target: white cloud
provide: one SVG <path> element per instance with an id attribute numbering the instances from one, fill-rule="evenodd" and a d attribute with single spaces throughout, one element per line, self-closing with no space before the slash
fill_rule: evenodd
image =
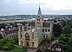
<path id="1" fill-rule="evenodd" d="M 36 4 L 39 3 L 34 0 L 18 0 L 16 1 L 20 4 Z"/>
<path id="2" fill-rule="evenodd" d="M 72 14 L 72 0 L 0 0 L 0 14 L 21 14 L 19 13 L 23 14 L 21 13 L 30 14 L 36 14 L 39 4 L 40 4 L 40 5 L 42 9 L 43 14 Z M 7 12 L 4 12 L 5 11 Z"/>
<path id="3" fill-rule="evenodd" d="M 71 11 L 72 7 L 72 0 L 18 0 L 16 1 L 20 4 L 32 4 L 39 5 L 40 3 L 41 7 L 51 8 L 53 10 L 66 10 L 70 9 Z M 69 8 L 68 9 L 68 7 L 69 7 Z"/>
<path id="4" fill-rule="evenodd" d="M 0 4 L 10 3 L 12 1 L 8 0 L 0 0 Z"/>

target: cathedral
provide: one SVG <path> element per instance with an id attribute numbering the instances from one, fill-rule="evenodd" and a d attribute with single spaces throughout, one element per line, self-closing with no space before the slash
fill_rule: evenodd
<path id="1" fill-rule="evenodd" d="M 41 12 L 41 10 L 39 6 L 38 12 L 36 16 L 35 21 L 33 21 L 21 26 L 19 26 L 18 35 L 19 46 L 23 47 L 36 48 L 37 48 L 42 41 L 45 37 L 51 38 L 52 34 L 53 25 L 53 21 L 48 20 L 44 18 Z"/>

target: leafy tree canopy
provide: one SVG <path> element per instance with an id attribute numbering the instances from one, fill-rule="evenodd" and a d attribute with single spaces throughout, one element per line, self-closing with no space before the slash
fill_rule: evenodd
<path id="1" fill-rule="evenodd" d="M 68 25 L 67 24 L 64 28 L 63 33 L 66 34 L 71 34 L 71 27 Z"/>
<path id="2" fill-rule="evenodd" d="M 9 50 L 13 47 L 14 41 L 11 39 L 6 37 L 2 39 L 0 39 L 0 48 L 4 50 Z"/>
<path id="3" fill-rule="evenodd" d="M 39 49 L 35 52 L 43 52 L 41 51 L 43 50 Z"/>
<path id="4" fill-rule="evenodd" d="M 54 37 L 59 37 L 60 36 L 62 32 L 62 28 L 61 25 L 57 24 L 54 24 L 53 29 L 53 33 Z"/>
<path id="5" fill-rule="evenodd" d="M 65 52 L 72 52 L 72 39 L 70 39 L 65 46 Z"/>

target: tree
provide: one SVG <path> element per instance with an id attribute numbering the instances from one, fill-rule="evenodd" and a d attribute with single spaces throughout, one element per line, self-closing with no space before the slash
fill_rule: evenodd
<path id="1" fill-rule="evenodd" d="M 0 39 L 2 39 L 3 38 L 1 34 L 0 35 Z"/>
<path id="2" fill-rule="evenodd" d="M 51 38 L 51 41 L 54 41 L 55 39 L 53 35 Z"/>
<path id="3" fill-rule="evenodd" d="M 63 33 L 66 34 L 71 34 L 71 27 L 68 25 L 67 24 L 64 28 Z"/>
<path id="4" fill-rule="evenodd" d="M 17 35 L 14 39 L 15 44 L 18 44 L 18 37 Z"/>
<path id="5" fill-rule="evenodd" d="M 13 23 L 10 23 L 10 25 L 13 25 Z"/>
<path id="6" fill-rule="evenodd" d="M 67 37 L 63 34 L 62 33 L 58 40 L 59 42 L 60 43 L 64 45 L 68 42 L 70 37 Z"/>
<path id="7" fill-rule="evenodd" d="M 50 40 L 47 35 L 44 39 L 44 41 L 46 44 L 47 45 L 50 41 Z"/>
<path id="8" fill-rule="evenodd" d="M 72 49 L 72 38 L 70 37 L 68 37 L 63 34 L 59 37 L 58 42 L 62 44 L 63 44 L 64 48 L 64 51 L 67 52 L 72 52 L 71 47 Z"/>
<path id="9" fill-rule="evenodd" d="M 49 49 L 45 49 L 44 52 L 50 52 L 50 50 Z"/>
<path id="10" fill-rule="evenodd" d="M 18 25 L 17 24 L 13 24 L 13 27 L 18 27 Z"/>
<path id="11" fill-rule="evenodd" d="M 65 41 L 65 37 L 62 33 L 58 40 L 59 42 L 60 43 L 64 45 L 65 44 L 64 39 Z"/>
<path id="12" fill-rule="evenodd" d="M 62 32 L 62 28 L 61 25 L 57 24 L 54 24 L 53 29 L 53 33 L 54 37 L 59 37 L 60 36 Z"/>
<path id="13" fill-rule="evenodd" d="M 11 39 L 6 37 L 2 39 L 0 39 L 0 48 L 4 50 L 11 50 L 9 49 L 13 48 L 14 41 Z"/>
<path id="14" fill-rule="evenodd" d="M 0 23 L 0 29 L 3 28 L 5 28 L 6 24 L 2 23 L 1 25 Z"/>
<path id="15" fill-rule="evenodd" d="M 41 51 L 43 50 L 39 49 L 35 52 L 43 52 Z"/>
<path id="16" fill-rule="evenodd" d="M 63 28 L 66 24 L 66 23 L 63 19 L 61 23 L 61 24 Z"/>
<path id="17" fill-rule="evenodd" d="M 55 48 L 53 52 L 58 52 Z"/>
<path id="18" fill-rule="evenodd" d="M 70 39 L 65 46 L 65 52 L 72 52 L 72 39 Z"/>

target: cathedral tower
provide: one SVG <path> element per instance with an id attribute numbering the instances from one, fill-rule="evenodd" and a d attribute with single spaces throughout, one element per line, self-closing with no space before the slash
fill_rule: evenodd
<path id="1" fill-rule="evenodd" d="M 35 22 L 35 27 L 37 28 L 41 28 L 43 23 L 43 19 L 40 7 L 40 5 L 38 11 Z"/>

